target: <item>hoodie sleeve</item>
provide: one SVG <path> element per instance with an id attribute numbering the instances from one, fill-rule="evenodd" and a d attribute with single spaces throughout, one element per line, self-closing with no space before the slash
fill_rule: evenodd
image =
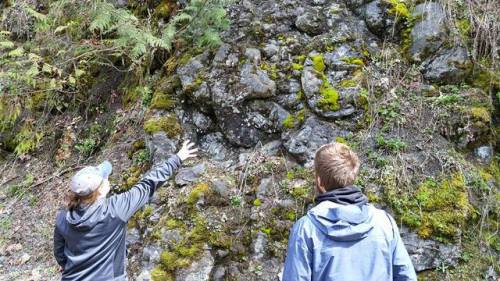
<path id="1" fill-rule="evenodd" d="M 417 276 L 410 258 L 401 238 L 399 230 L 397 226 L 392 217 L 387 214 L 390 222 L 393 229 L 394 236 L 393 247 L 393 256 L 392 260 L 393 276 L 393 281 L 417 281 Z"/>
<path id="2" fill-rule="evenodd" d="M 64 267 L 66 263 L 66 257 L 64 253 L 65 242 L 64 238 L 60 233 L 56 225 L 54 228 L 54 238 L 53 236 L 54 242 L 54 248 L 53 250 L 55 259 L 60 266 L 64 268 Z"/>
<path id="3" fill-rule="evenodd" d="M 282 281 L 303 281 L 312 279 L 312 271 L 311 267 L 312 263 L 312 251 L 306 241 L 304 230 L 303 218 L 296 223 L 295 224 L 291 232 L 289 237 L 287 253 L 283 274 Z"/>
<path id="4" fill-rule="evenodd" d="M 157 188 L 164 184 L 181 165 L 181 160 L 176 154 L 164 162 L 157 166 L 152 168 L 141 180 L 128 191 L 117 195 L 110 198 L 110 204 L 115 211 L 118 217 L 125 222 L 138 210 L 146 204 L 153 195 Z"/>

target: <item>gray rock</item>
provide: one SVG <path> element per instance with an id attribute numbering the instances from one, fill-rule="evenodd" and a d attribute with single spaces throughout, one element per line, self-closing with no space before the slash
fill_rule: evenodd
<path id="1" fill-rule="evenodd" d="M 263 199 L 269 195 L 271 194 L 271 189 L 274 183 L 274 181 L 273 177 L 269 177 L 267 178 L 262 178 L 262 179 L 257 189 L 256 195 L 257 197 L 258 198 L 262 200 Z"/>
<path id="2" fill-rule="evenodd" d="M 260 118 L 257 113 L 253 112 L 248 113 L 244 108 L 223 107 L 218 109 L 215 113 L 221 130 L 228 141 L 235 145 L 248 148 L 254 146 L 265 136 L 264 132 L 258 129 L 258 127 L 264 127 L 268 121 L 264 117 Z"/>
<path id="3" fill-rule="evenodd" d="M 241 77 L 240 84 L 244 86 L 244 91 L 242 94 L 245 99 L 260 98 L 267 98 L 275 95 L 276 89 L 276 85 L 274 81 L 268 77 L 267 72 L 250 64 L 246 64 L 242 67 L 240 75 Z"/>
<path id="4" fill-rule="evenodd" d="M 161 241 L 167 244 L 175 244 L 181 241 L 182 239 L 180 231 L 177 229 L 163 229 L 162 227 L 161 232 Z"/>
<path id="5" fill-rule="evenodd" d="M 426 61 L 422 64 L 424 65 L 423 74 L 426 79 L 432 82 L 447 84 L 457 83 L 464 80 L 470 69 L 470 61 L 466 49 L 462 47 L 456 47 L 452 49 L 441 49 L 435 58 L 430 61 Z"/>
<path id="6" fill-rule="evenodd" d="M 176 281 L 206 281 L 210 280 L 210 274 L 214 265 L 214 259 L 209 251 L 204 251 L 202 255 L 199 260 L 194 261 L 189 267 L 177 270 L 176 274 Z"/>
<path id="7" fill-rule="evenodd" d="M 323 81 L 317 77 L 316 72 L 311 66 L 306 66 L 303 71 L 301 79 L 302 83 L 302 87 L 307 98 L 307 102 L 310 108 L 317 114 L 329 119 L 335 119 L 341 117 L 349 116 L 355 112 L 355 109 L 353 105 L 343 101 L 348 99 L 343 99 L 344 95 L 342 95 L 342 92 L 338 91 L 339 99 L 338 98 L 339 110 L 334 110 L 321 106 L 321 102 L 323 97 L 320 91 L 320 88 L 323 83 Z"/>
<path id="8" fill-rule="evenodd" d="M 273 103 L 272 109 L 271 109 L 269 117 L 269 121 L 271 121 L 272 125 L 276 130 L 280 131 L 284 128 L 283 124 L 285 120 L 285 119 L 291 114 L 279 105 L 275 103 Z"/>
<path id="9" fill-rule="evenodd" d="M 227 142 L 224 139 L 223 135 L 219 131 L 214 133 L 208 134 L 204 136 L 200 139 L 200 148 L 203 152 L 207 153 L 210 158 L 217 161 L 221 161 L 225 159 L 229 156 L 230 152 L 226 147 L 228 146 Z"/>
<path id="10" fill-rule="evenodd" d="M 210 117 L 198 111 L 194 111 L 192 115 L 192 120 L 193 124 L 199 129 L 198 133 L 199 132 L 203 133 L 208 131 L 211 126 L 212 126 L 213 122 Z"/>
<path id="11" fill-rule="evenodd" d="M 274 44 L 266 44 L 264 48 L 263 49 L 264 55 L 269 58 L 277 54 L 279 50 L 279 47 Z"/>
<path id="12" fill-rule="evenodd" d="M 282 142 L 279 140 L 274 140 L 264 144 L 260 150 L 262 151 L 264 155 L 269 156 L 276 156 L 282 147 Z"/>
<path id="13" fill-rule="evenodd" d="M 493 150 L 491 146 L 489 145 L 485 145 L 478 147 L 474 150 L 474 154 L 477 159 L 478 157 L 478 160 L 484 163 L 489 163 L 492 159 L 493 154 Z"/>
<path id="14" fill-rule="evenodd" d="M 152 245 L 148 245 L 143 248 L 143 260 L 146 261 L 153 263 L 155 263 L 159 261 L 161 253 L 163 252 L 162 248 L 158 246 Z"/>
<path id="15" fill-rule="evenodd" d="M 132 228 L 127 231 L 126 242 L 127 245 L 131 245 L 137 243 L 141 238 L 141 236 L 139 230 L 136 228 Z"/>
<path id="16" fill-rule="evenodd" d="M 205 165 L 202 163 L 192 167 L 182 168 L 178 171 L 175 177 L 175 183 L 180 186 L 183 186 L 197 181 L 199 177 L 205 170 Z"/>
<path id="17" fill-rule="evenodd" d="M 204 112 L 210 112 L 212 107 L 212 97 L 210 92 L 210 88 L 208 87 L 207 82 L 203 81 L 194 91 L 187 91 L 185 92 L 190 99 L 195 103 L 197 108 Z"/>
<path id="18" fill-rule="evenodd" d="M 375 34 L 380 36 L 384 33 L 387 26 L 385 16 L 386 18 L 384 11 L 381 7 L 381 1 L 375 0 L 377 1 L 373 1 L 366 5 L 364 16 L 367 27 Z"/>
<path id="19" fill-rule="evenodd" d="M 326 21 L 324 15 L 318 11 L 312 10 L 298 16 L 295 22 L 295 24 L 299 30 L 308 34 L 312 36 L 320 34 L 326 26 Z"/>
<path id="20" fill-rule="evenodd" d="M 200 71 L 206 66 L 202 63 L 207 59 L 205 53 L 200 55 L 192 58 L 184 65 L 179 66 L 177 69 L 177 73 L 182 85 L 183 91 L 191 90 L 196 87 L 197 79 L 199 79 Z"/>
<path id="21" fill-rule="evenodd" d="M 257 261 L 263 260 L 266 254 L 268 241 L 267 235 L 261 231 L 257 232 L 257 237 L 253 240 L 252 247 L 252 259 L 255 260 L 259 260 Z"/>
<path id="22" fill-rule="evenodd" d="M 217 266 L 214 270 L 214 272 L 212 276 L 213 281 L 223 281 L 225 280 L 226 272 L 226 268 L 223 266 Z"/>
<path id="23" fill-rule="evenodd" d="M 261 54 L 259 49 L 253 48 L 246 48 L 245 53 L 245 57 L 250 61 L 256 64 L 260 64 L 261 58 Z"/>
<path id="24" fill-rule="evenodd" d="M 415 233 L 411 233 L 405 228 L 401 228 L 401 236 L 404 242 L 406 248 L 409 254 L 416 271 L 418 272 L 435 268 L 443 264 L 451 266 L 455 266 L 457 263 L 461 253 L 459 246 L 455 244 L 445 244 L 431 240 L 423 240 Z"/>
<path id="25" fill-rule="evenodd" d="M 228 199 L 230 194 L 230 191 L 228 187 L 228 183 L 226 181 L 220 180 L 217 179 L 217 180 L 212 181 L 212 187 L 215 192 L 221 197 L 225 199 Z"/>
<path id="26" fill-rule="evenodd" d="M 413 60 L 422 61 L 437 51 L 441 46 L 447 36 L 445 23 L 446 15 L 441 5 L 435 2 L 426 2 L 416 6 L 412 16 L 421 18 L 413 27 L 410 35 L 411 43 L 409 50 L 409 54 Z"/>
<path id="27" fill-rule="evenodd" d="M 225 43 L 221 45 L 217 51 L 213 59 L 213 62 L 217 63 L 221 63 L 225 62 L 225 60 L 229 53 L 232 45 Z"/>
<path id="28" fill-rule="evenodd" d="M 332 124 L 321 121 L 312 116 L 307 119 L 300 130 L 292 132 L 285 132 L 281 135 L 284 142 L 284 146 L 287 151 L 296 158 L 299 162 L 304 163 L 306 167 L 311 167 L 313 162 L 315 152 L 320 146 L 334 141 L 336 137 L 344 137 L 348 135 L 348 132 L 341 130 Z"/>
<path id="29" fill-rule="evenodd" d="M 165 160 L 176 151 L 176 142 L 172 140 L 167 136 L 165 132 L 161 131 L 153 134 L 154 135 L 146 137 L 146 145 L 148 148 L 154 165 L 161 162 Z"/>

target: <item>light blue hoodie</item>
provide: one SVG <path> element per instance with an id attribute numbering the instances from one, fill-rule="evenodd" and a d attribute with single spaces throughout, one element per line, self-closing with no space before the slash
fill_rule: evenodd
<path id="1" fill-rule="evenodd" d="M 357 281 L 378 280 L 382 281 L 395 280 L 417 280 L 416 274 L 408 254 L 401 239 L 398 228 L 393 219 L 384 211 L 376 208 L 370 204 L 358 205 L 342 205 L 329 201 L 324 201 L 313 208 L 303 217 L 295 223 L 290 235 L 283 277 L 283 281 L 308 280 L 326 280 Z"/>

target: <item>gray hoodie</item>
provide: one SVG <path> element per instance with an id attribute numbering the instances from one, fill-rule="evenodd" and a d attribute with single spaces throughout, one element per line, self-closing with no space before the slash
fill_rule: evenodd
<path id="1" fill-rule="evenodd" d="M 376 208 L 370 204 L 356 205 L 352 204 L 342 205 L 329 201 L 325 201 L 312 208 L 306 215 L 296 222 L 290 234 L 283 276 L 283 281 L 328 281 L 333 280 L 352 281 L 367 280 L 380 281 L 416 281 L 417 279 L 413 265 L 402 241 L 396 223 L 385 211 Z"/>
<path id="2" fill-rule="evenodd" d="M 94 281 L 107 280 L 126 280 L 126 254 L 125 241 L 128 219 L 149 201 L 156 189 L 162 185 L 181 165 L 181 161 L 178 156 L 174 155 L 164 162 L 153 168 L 135 185 L 129 191 L 106 198 L 102 198 L 89 206 L 69 211 L 65 210 L 57 213 L 56 224 L 54 232 L 54 254 L 58 263 L 63 269 L 62 280 L 90 280 Z"/>

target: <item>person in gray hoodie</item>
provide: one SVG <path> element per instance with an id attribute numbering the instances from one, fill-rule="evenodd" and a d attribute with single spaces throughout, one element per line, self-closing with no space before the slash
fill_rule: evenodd
<path id="1" fill-rule="evenodd" d="M 181 162 L 196 155 L 197 148 L 193 148 L 194 144 L 185 141 L 178 153 L 153 168 L 134 186 L 129 191 L 106 198 L 110 188 L 108 177 L 112 171 L 112 165 L 107 161 L 97 166 L 89 166 L 82 169 L 73 176 L 70 184 L 71 194 L 67 209 L 57 213 L 54 234 L 54 255 L 57 262 L 61 267 L 62 280 L 101 281 L 116 281 L 127 280 L 126 267 L 126 250 L 125 241 L 127 229 L 127 222 L 131 216 L 148 202 L 158 188 L 181 166 Z"/>
<path id="2" fill-rule="evenodd" d="M 357 155 L 345 145 L 338 143 L 331 143 L 320 148 L 316 153 L 314 161 L 316 186 L 315 190 L 318 195 L 315 200 L 317 204 L 295 223 L 290 234 L 282 281 L 316 280 L 320 281 L 362 281 L 417 280 L 416 274 L 409 256 L 401 239 L 398 227 L 390 215 L 368 203 L 367 197 L 354 184 L 360 165 Z"/>

